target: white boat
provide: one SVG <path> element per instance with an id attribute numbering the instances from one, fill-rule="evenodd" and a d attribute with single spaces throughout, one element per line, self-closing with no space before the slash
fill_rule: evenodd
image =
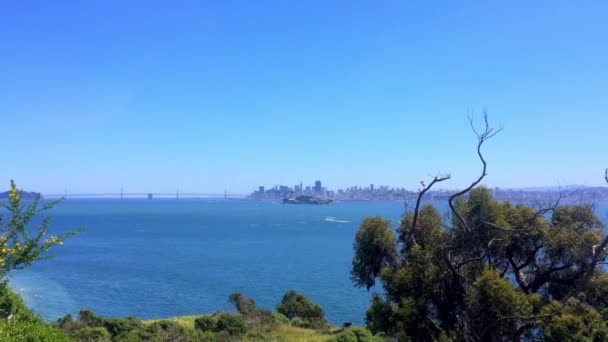
<path id="1" fill-rule="evenodd" d="M 325 221 L 339 223 L 349 223 L 352 221 L 348 220 L 341 220 L 337 219 L 334 217 L 327 217 L 326 216 Z"/>

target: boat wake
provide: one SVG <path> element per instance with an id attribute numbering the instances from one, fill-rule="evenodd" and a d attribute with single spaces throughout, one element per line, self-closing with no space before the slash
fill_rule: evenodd
<path id="1" fill-rule="evenodd" d="M 327 217 L 326 216 L 325 221 L 337 223 L 349 223 L 352 221 L 348 220 L 341 220 L 337 219 L 334 217 Z"/>

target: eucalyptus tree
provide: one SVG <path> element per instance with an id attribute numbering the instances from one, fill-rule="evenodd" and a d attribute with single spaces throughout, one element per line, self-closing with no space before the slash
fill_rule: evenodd
<path id="1" fill-rule="evenodd" d="M 591 206 L 583 204 L 563 204 L 562 196 L 550 204 L 536 207 L 497 201 L 486 188 L 478 186 L 487 174 L 487 163 L 482 152 L 483 145 L 500 131 L 490 127 L 484 112 L 484 130 L 476 131 L 471 119 L 471 125 L 477 136 L 477 154 L 482 166 L 480 175 L 467 187 L 451 195 L 448 200 L 450 215 L 445 219 L 434 205 L 421 205 L 423 196 L 436 184 L 451 179 L 450 175 L 437 175 L 427 185 L 423 181 L 414 209 L 405 213 L 395 233 L 386 220 L 376 217 L 366 219 L 355 236 L 352 275 L 354 285 L 370 290 L 377 284 L 382 286 L 381 294 L 374 294 L 371 305 L 365 314 L 368 327 L 374 332 L 405 341 L 509 341 L 532 340 L 561 341 L 608 341 L 608 275 L 600 265 L 606 262 L 608 238 L 603 232 L 604 225 L 596 216 Z M 604 177 L 608 183 L 608 169 Z"/>

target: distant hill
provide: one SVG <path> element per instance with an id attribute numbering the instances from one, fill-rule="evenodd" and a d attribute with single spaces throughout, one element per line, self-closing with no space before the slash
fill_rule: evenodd
<path id="1" fill-rule="evenodd" d="M 40 193 L 33 192 L 19 191 L 19 193 L 22 199 L 33 199 L 40 195 Z M 0 199 L 7 199 L 9 194 L 9 191 L 5 191 L 5 192 L 0 193 Z"/>

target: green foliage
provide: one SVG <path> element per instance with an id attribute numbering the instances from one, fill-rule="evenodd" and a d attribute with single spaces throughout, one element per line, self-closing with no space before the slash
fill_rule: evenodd
<path id="1" fill-rule="evenodd" d="M 359 327 L 351 327 L 341 331 L 329 341 L 334 342 L 380 342 L 384 340 L 382 338 L 373 336 L 369 330 Z"/>
<path id="2" fill-rule="evenodd" d="M 76 341 L 102 341 L 125 342 L 154 341 L 162 342 L 167 341 L 181 341 L 185 342 L 204 341 L 215 341 L 215 335 L 212 333 L 204 333 L 170 320 L 161 320 L 146 324 L 134 317 L 129 317 L 121 319 L 113 318 L 104 318 L 96 315 L 89 310 L 81 310 L 75 321 L 70 314 L 57 321 L 57 325 L 63 332 Z"/>
<path id="3" fill-rule="evenodd" d="M 128 333 L 132 331 L 139 331 L 144 328 L 143 323 L 138 319 L 134 317 L 128 317 L 123 319 L 105 319 L 103 323 L 105 328 L 111 335 L 116 336 Z"/>
<path id="4" fill-rule="evenodd" d="M 565 305 L 559 302 L 554 301 L 547 305 L 542 309 L 544 334 L 544 340 L 548 342 L 567 341 L 606 341 L 608 337 L 608 329 L 607 322 L 601 316 L 596 309 L 575 299 L 570 299 Z"/>
<path id="5" fill-rule="evenodd" d="M 78 342 L 111 342 L 111 335 L 105 328 L 101 327 L 83 327 L 73 332 L 70 336 L 72 339 Z"/>
<path id="6" fill-rule="evenodd" d="M 200 330 L 203 331 L 216 331 L 216 329 L 217 319 L 215 315 L 206 315 L 208 316 L 203 316 L 195 319 L 194 324 L 195 324 L 195 328 Z"/>
<path id="7" fill-rule="evenodd" d="M 42 319 L 26 306 L 21 297 L 14 293 L 10 288 L 6 282 L 0 282 L 0 342 L 11 341 L 20 341 L 35 342 L 39 341 L 48 342 L 59 342 L 68 341 L 70 340 L 55 327 L 45 323 Z"/>
<path id="8" fill-rule="evenodd" d="M 161 320 L 153 323 L 146 327 L 145 332 L 141 333 L 142 340 L 149 341 L 195 341 L 195 335 L 194 331 L 190 331 L 176 322 L 165 320 Z"/>
<path id="9" fill-rule="evenodd" d="M 87 309 L 84 309 L 79 311 L 78 317 L 78 321 L 82 324 L 91 327 L 99 327 L 104 326 L 104 318 L 95 315 L 92 311 Z"/>
<path id="10" fill-rule="evenodd" d="M 374 334 L 383 333 L 393 336 L 397 333 L 396 322 L 396 313 L 398 306 L 384 299 L 379 295 L 375 293 L 372 298 L 372 303 L 366 312 L 365 317 L 368 329 L 372 331 Z"/>
<path id="11" fill-rule="evenodd" d="M 246 332 L 247 328 L 245 320 L 242 316 L 235 315 L 227 313 L 220 313 L 218 317 L 216 324 L 216 331 L 225 331 L 234 336 L 238 336 L 242 335 Z"/>
<path id="12" fill-rule="evenodd" d="M 352 264 L 351 278 L 357 286 L 365 286 L 368 290 L 375 284 L 375 279 L 379 274 L 382 269 L 392 263 L 395 259 L 395 238 L 390 226 L 390 222 L 377 216 L 365 219 L 356 235 L 354 246 L 355 254 Z"/>
<path id="13" fill-rule="evenodd" d="M 497 335 L 514 339 L 517 333 L 518 322 L 524 317 L 531 317 L 533 312 L 533 303 L 535 298 L 526 296 L 523 292 L 516 289 L 512 285 L 508 280 L 500 277 L 498 273 L 492 270 L 486 270 L 467 291 L 467 307 L 470 313 L 468 319 L 477 336 L 482 340 L 488 340 Z"/>
<path id="14" fill-rule="evenodd" d="M 7 203 L 0 203 L 0 207 L 6 209 L 10 215 L 7 222 L 5 224 L 0 215 L 0 280 L 6 277 L 9 271 L 29 266 L 35 261 L 49 258 L 48 251 L 55 246 L 63 244 L 64 240 L 78 233 L 82 228 L 73 231 L 67 234 L 61 235 L 53 235 L 45 240 L 51 219 L 47 216 L 37 228 L 35 234 L 31 234 L 33 230 L 28 227 L 34 217 L 55 206 L 59 201 L 50 202 L 39 207 L 40 195 L 32 203 L 22 204 L 20 192 L 12 180 Z"/>
<path id="15" fill-rule="evenodd" d="M 240 315 L 236 315 L 228 313 L 217 313 L 212 315 L 200 317 L 195 320 L 195 328 L 202 331 L 219 332 L 226 332 L 233 336 L 239 336 L 245 334 L 247 330 L 247 325 L 245 319 Z"/>
<path id="16" fill-rule="evenodd" d="M 276 321 L 281 324 L 289 324 L 290 322 L 289 318 L 283 314 L 276 312 L 272 312 L 273 315 Z"/>
<path id="17" fill-rule="evenodd" d="M 481 187 L 471 190 L 467 199 L 458 198 L 454 205 L 459 215 L 453 215 L 449 229 L 436 209 L 429 205 L 420 208 L 415 225 L 413 212 L 403 215 L 396 242 L 387 221 L 375 216 L 364 221 L 355 237 L 352 276 L 354 286 L 372 287 L 378 279 L 382 284 L 384 295 L 374 295 L 366 316 L 367 327 L 373 332 L 407 341 L 461 340 L 465 338 L 482 341 L 527 340 L 543 339 L 547 340 L 600 341 L 606 336 L 606 319 L 608 312 L 608 277 L 604 269 L 593 267 L 594 251 L 604 238 L 603 226 L 591 207 L 583 205 L 562 205 L 539 211 L 525 205 L 497 201 L 486 188 Z M 607 251 L 598 250 L 600 262 L 606 259 Z"/>
<path id="18" fill-rule="evenodd" d="M 251 313 L 256 310 L 256 305 L 254 300 L 250 298 L 246 297 L 240 293 L 237 292 L 230 295 L 229 298 L 229 302 L 233 303 L 236 307 L 237 311 L 243 315 L 247 315 Z"/>
<path id="19" fill-rule="evenodd" d="M 68 342 L 71 340 L 55 327 L 49 325 L 39 321 L 22 321 L 12 320 L 8 322 L 4 321 L 0 321 L 0 342 Z"/>
<path id="20" fill-rule="evenodd" d="M 318 329 L 325 329 L 328 325 L 324 317 L 324 313 L 320 306 L 312 302 L 302 294 L 295 292 L 297 291 L 290 290 L 284 294 L 281 302 L 277 307 L 277 311 L 290 319 L 292 324 L 300 327 Z"/>
<path id="21" fill-rule="evenodd" d="M 21 297 L 14 293 L 10 288 L 6 282 L 0 282 L 0 320 L 6 320 L 10 319 L 15 321 L 26 322 L 40 322 L 41 320 L 34 312 L 27 307 Z"/>

